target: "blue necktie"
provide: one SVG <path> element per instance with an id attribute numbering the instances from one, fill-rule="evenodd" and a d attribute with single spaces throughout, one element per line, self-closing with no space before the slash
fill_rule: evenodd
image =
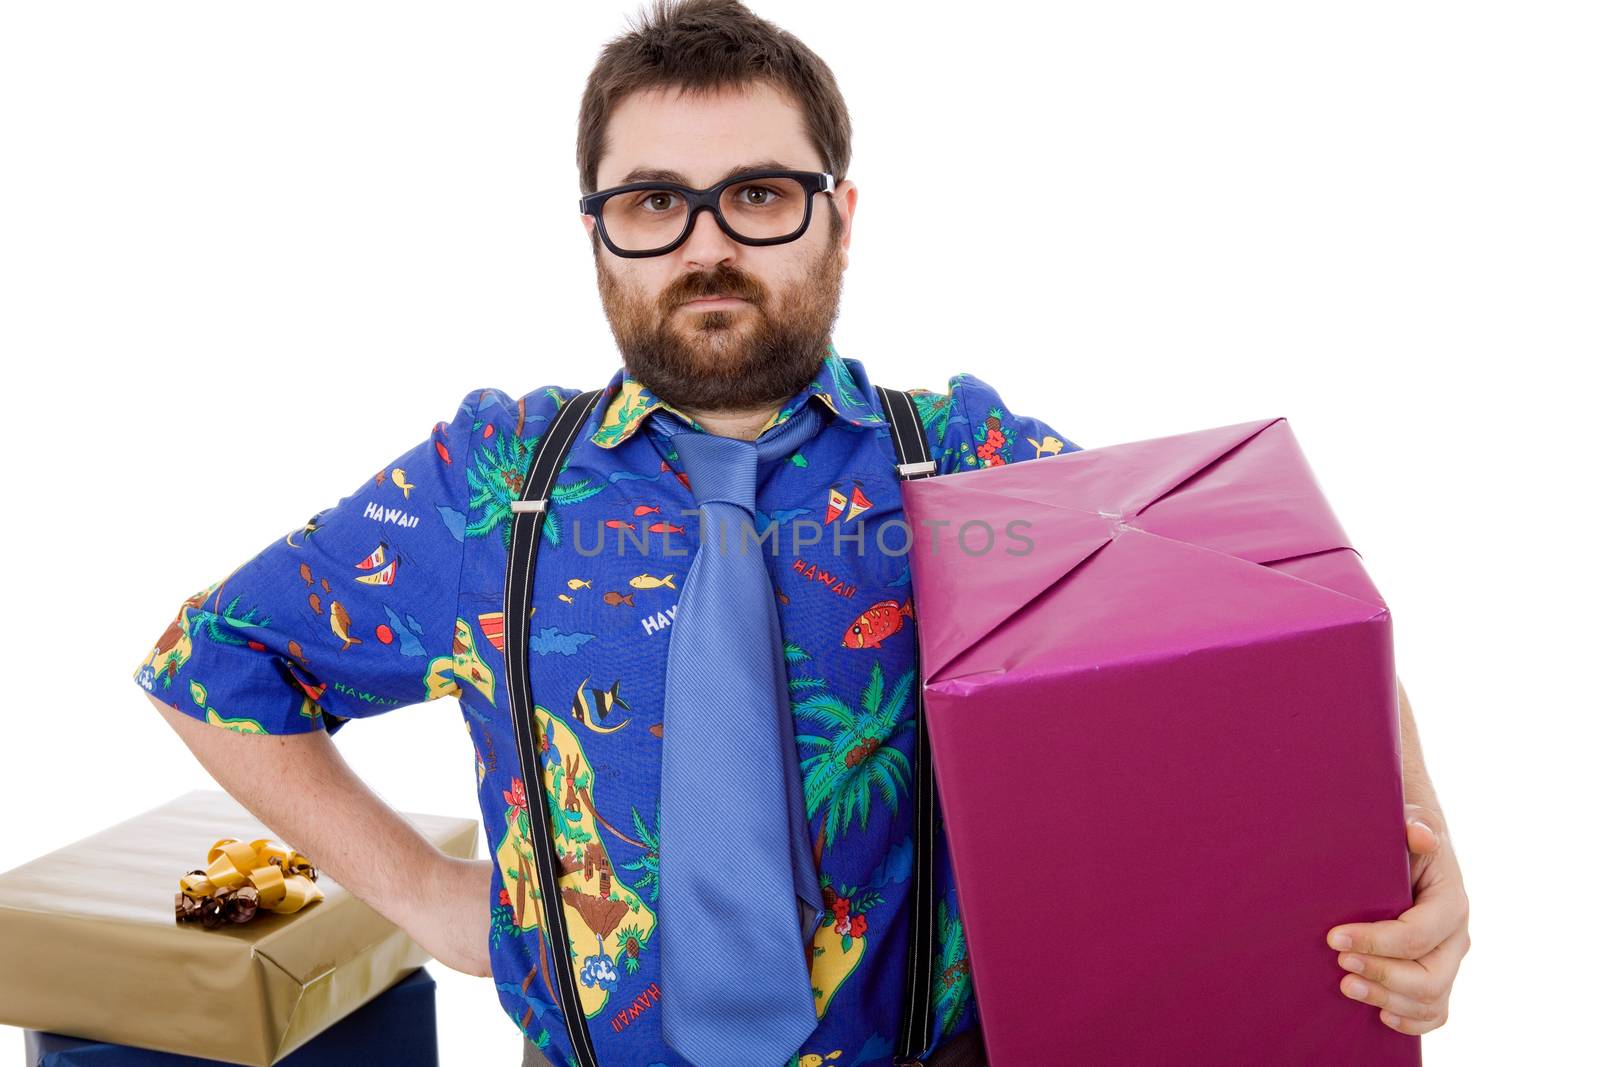
<path id="1" fill-rule="evenodd" d="M 664 695 L 658 862 L 663 1036 L 668 1044 L 698 1067 L 781 1067 L 818 1025 L 810 975 L 811 941 L 822 916 L 822 899 L 810 845 L 774 590 L 764 557 L 779 530 L 760 543 L 754 537 L 755 492 L 761 462 L 787 457 L 817 432 L 822 416 L 808 402 L 754 443 L 691 429 L 670 437 L 701 512 L 698 548 L 683 582 L 670 633 Z"/>

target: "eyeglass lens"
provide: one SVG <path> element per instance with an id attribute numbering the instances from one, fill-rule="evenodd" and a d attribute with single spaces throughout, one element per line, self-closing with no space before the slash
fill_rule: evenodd
<path id="1" fill-rule="evenodd" d="M 607 198 L 602 211 L 606 233 L 617 246 L 627 251 L 651 251 L 671 244 L 685 231 L 688 205 L 679 191 L 664 187 L 635 189 Z M 754 239 L 786 237 L 799 230 L 805 218 L 806 198 L 804 187 L 792 178 L 762 177 L 729 185 L 722 193 L 718 204 L 728 225 L 741 236 Z"/>

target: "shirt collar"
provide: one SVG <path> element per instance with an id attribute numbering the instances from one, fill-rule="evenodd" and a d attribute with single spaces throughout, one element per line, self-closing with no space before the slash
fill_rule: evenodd
<path id="1" fill-rule="evenodd" d="M 843 358 L 829 341 L 827 352 L 816 376 L 777 411 L 762 428 L 761 433 L 786 420 L 814 395 L 836 416 L 858 427 L 882 425 L 885 418 L 875 390 L 871 387 L 859 360 Z M 633 435 L 652 411 L 663 408 L 699 429 L 691 418 L 655 396 L 629 373 L 624 366 L 615 372 L 602 399 L 604 407 L 598 426 L 589 439 L 601 447 L 612 448 Z"/>

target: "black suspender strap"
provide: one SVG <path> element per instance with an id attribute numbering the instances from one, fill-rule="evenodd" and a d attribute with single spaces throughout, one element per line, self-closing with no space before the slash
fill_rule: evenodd
<path id="1" fill-rule="evenodd" d="M 506 685 L 520 767 L 527 792 L 546 944 L 555 958 L 551 967 L 559 1003 L 578 1067 L 599 1067 L 570 963 L 571 942 L 558 882 L 558 866 L 550 827 L 529 674 L 528 649 L 535 563 L 550 493 L 570 448 L 603 392 L 593 389 L 563 403 L 535 450 L 519 499 L 512 501 L 512 527 L 504 595 Z M 916 795 L 910 925 L 902 1021 L 894 1061 L 897 1067 L 914 1067 L 924 1062 L 916 1057 L 932 1040 L 934 983 L 939 962 L 934 950 L 933 858 L 935 797 L 932 766 L 919 679 L 914 688 L 917 732 L 914 778 Z M 878 386 L 877 390 L 888 417 L 901 480 L 936 474 L 913 403 L 906 393 Z"/>
<path id="2" fill-rule="evenodd" d="M 544 926 L 541 932 L 553 957 L 551 967 L 560 1007 L 579 1067 L 599 1067 L 570 963 L 570 939 L 558 883 L 558 870 L 551 831 L 531 693 L 528 655 L 531 606 L 535 562 L 550 493 L 567 452 L 603 391 L 597 389 L 577 395 L 562 405 L 537 446 L 519 498 L 511 503 L 512 527 L 504 594 L 506 679 L 516 745 L 527 796 Z"/>
<path id="3" fill-rule="evenodd" d="M 923 708 L 920 668 L 914 643 L 913 664 L 919 674 L 913 686 L 916 729 L 916 750 L 913 774 L 915 801 L 911 906 L 901 1027 L 893 1063 L 898 1067 L 908 1067 L 924 1062 L 916 1057 L 932 1042 L 934 984 L 939 961 L 934 949 L 934 818 L 935 810 L 934 771 Z M 897 473 L 903 481 L 936 474 L 914 405 L 907 392 L 875 387 L 888 418 L 897 460 Z"/>

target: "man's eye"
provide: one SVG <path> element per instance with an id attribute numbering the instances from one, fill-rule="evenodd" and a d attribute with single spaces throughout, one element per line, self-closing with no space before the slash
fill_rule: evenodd
<path id="1" fill-rule="evenodd" d="M 747 193 L 755 193 L 755 200 L 745 201 L 747 206 L 768 206 L 775 200 L 781 198 L 781 193 L 777 190 L 767 186 L 756 185 L 743 187 L 738 191 L 741 198 Z"/>
<path id="2" fill-rule="evenodd" d="M 665 191 L 654 191 L 644 195 L 637 204 L 651 211 L 664 210 L 670 210 L 670 205 L 676 198 L 676 194 Z M 668 202 L 667 206 L 657 209 L 656 202 L 664 200 Z"/>

